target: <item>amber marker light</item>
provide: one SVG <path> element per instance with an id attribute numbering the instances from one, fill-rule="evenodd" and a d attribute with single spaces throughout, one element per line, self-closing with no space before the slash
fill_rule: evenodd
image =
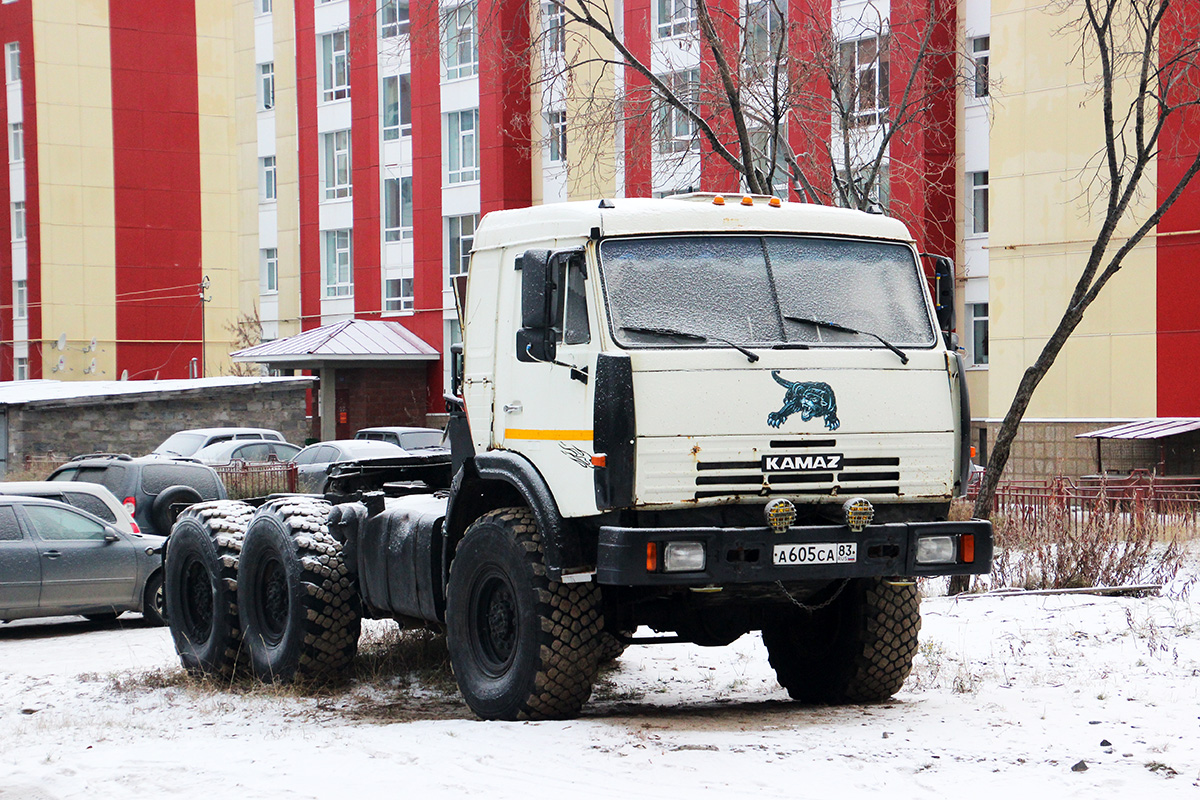
<path id="1" fill-rule="evenodd" d="M 741 200 L 741 205 L 746 206 L 752 206 L 754 203 L 753 198 L 749 195 L 744 195 Z"/>
<path id="2" fill-rule="evenodd" d="M 592 467 L 602 468 L 606 468 L 606 454 L 601 453 L 592 455 L 591 460 Z"/>
<path id="3" fill-rule="evenodd" d="M 769 206 L 773 208 L 780 208 L 782 204 L 780 199 L 777 197 L 771 197 L 769 201 Z"/>
<path id="4" fill-rule="evenodd" d="M 960 554 L 962 563 L 974 563 L 975 558 L 974 545 L 974 534 L 965 534 L 960 537 Z"/>
<path id="5" fill-rule="evenodd" d="M 658 552 L 657 543 L 653 542 L 648 542 L 646 546 L 646 568 L 648 572 L 653 572 L 657 571 L 658 561 Z"/>
<path id="6" fill-rule="evenodd" d="M 713 205 L 721 206 L 725 205 L 725 201 L 724 197 L 720 195 L 715 195 L 712 201 Z"/>

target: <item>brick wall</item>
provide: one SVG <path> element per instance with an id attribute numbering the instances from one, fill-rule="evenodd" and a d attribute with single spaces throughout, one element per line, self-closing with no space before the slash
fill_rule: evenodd
<path id="1" fill-rule="evenodd" d="M 426 426 L 427 390 L 427 368 L 423 362 L 412 366 L 352 368 L 336 370 L 336 439 L 352 438 L 355 431 L 363 427 L 386 426 Z M 311 437 L 318 438 L 320 429 L 320 409 L 312 421 Z"/>
<path id="2" fill-rule="evenodd" d="M 88 452 L 118 452 L 140 455 L 150 452 L 174 431 L 192 428 L 235 426 L 265 427 L 280 431 L 289 442 L 302 443 L 307 431 L 305 404 L 307 383 L 265 384 L 242 387 L 223 387 L 151 394 L 41 402 L 8 406 L 8 469 L 19 470 L 28 458 L 40 460 L 68 457 Z"/>
<path id="3" fill-rule="evenodd" d="M 1008 481 L 1039 481 L 1059 475 L 1074 477 L 1098 474 L 1097 439 L 1076 439 L 1076 435 L 1106 428 L 1121 422 L 1026 421 L 1021 424 L 1002 479 Z M 1165 468 L 1161 442 L 1150 440 L 1101 440 L 1103 471 L 1112 474 L 1126 474 L 1135 469 L 1145 469 L 1164 474 L 1173 474 Z M 990 452 L 1000 428 L 1000 422 L 975 420 L 972 441 L 977 451 L 976 462 L 982 464 Z M 986 430 L 986 442 L 981 442 L 980 430 Z"/>

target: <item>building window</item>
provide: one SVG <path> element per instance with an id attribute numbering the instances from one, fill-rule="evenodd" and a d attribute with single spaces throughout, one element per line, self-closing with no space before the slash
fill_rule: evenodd
<path id="1" fill-rule="evenodd" d="M 266 62 L 257 65 L 258 79 L 258 102 L 259 110 L 268 110 L 274 107 L 275 99 L 274 62 Z"/>
<path id="2" fill-rule="evenodd" d="M 260 190 L 260 202 L 266 202 L 276 201 L 277 197 L 276 164 L 275 155 L 259 158 Z"/>
<path id="3" fill-rule="evenodd" d="M 680 35 L 697 30 L 697 20 L 694 0 L 658 0 L 657 34 L 659 38 L 666 38 Z"/>
<path id="4" fill-rule="evenodd" d="M 449 256 L 448 269 L 450 276 L 465 275 L 468 269 L 474 234 L 478 221 L 478 215 L 448 217 L 448 252 Z"/>
<path id="5" fill-rule="evenodd" d="M 478 166 L 479 146 L 477 134 L 478 120 L 478 109 L 470 109 L 447 114 L 448 146 L 448 184 L 475 181 L 479 179 L 479 170 Z"/>
<path id="6" fill-rule="evenodd" d="M 970 189 L 970 234 L 986 234 L 989 230 L 989 204 L 988 171 L 968 173 Z"/>
<path id="7" fill-rule="evenodd" d="M 384 221 L 385 225 L 384 238 L 389 243 L 412 238 L 413 212 L 412 178 L 407 176 L 399 178 L 388 178 L 384 180 Z"/>
<path id="8" fill-rule="evenodd" d="M 872 37 L 840 44 L 840 72 L 838 76 L 838 88 L 839 110 L 849 126 L 853 127 L 877 124 L 885 121 L 885 112 L 889 105 L 889 58 L 886 37 Z"/>
<path id="9" fill-rule="evenodd" d="M 29 380 L 29 366 L 27 357 L 18 357 L 14 359 L 14 380 Z"/>
<path id="10" fill-rule="evenodd" d="M 396 76 L 388 76 L 383 79 L 382 91 L 383 119 L 383 137 L 385 141 L 398 139 L 402 136 L 411 136 L 411 87 L 410 74 Z"/>
<path id="11" fill-rule="evenodd" d="M 657 122 L 659 127 L 659 151 L 663 153 L 684 152 L 691 149 L 698 149 L 697 125 L 694 117 L 661 99 L 658 102 Z M 695 113 L 699 113 L 699 84 L 700 74 L 698 68 L 673 73 L 663 76 L 663 80 L 673 95 Z"/>
<path id="12" fill-rule="evenodd" d="M 10 162 L 16 163 L 24 161 L 23 132 L 23 123 L 17 122 L 9 124 L 9 148 Z"/>
<path id="13" fill-rule="evenodd" d="M 476 2 L 469 2 L 449 10 L 445 15 L 444 55 L 446 66 L 446 78 L 450 80 L 476 75 L 478 68 L 478 43 L 476 33 Z"/>
<path id="14" fill-rule="evenodd" d="M 384 311 L 397 311 L 412 310 L 414 306 L 413 281 L 411 277 L 396 279 L 386 279 L 385 284 Z"/>
<path id="15" fill-rule="evenodd" d="M 988 364 L 989 332 L 988 303 L 974 303 L 968 305 L 968 315 L 971 322 L 971 336 L 969 358 L 972 365 L 981 366 Z"/>
<path id="16" fill-rule="evenodd" d="M 989 59 L 990 55 L 990 35 L 970 39 L 973 79 L 973 93 L 976 98 L 989 97 L 990 89 Z"/>
<path id="17" fill-rule="evenodd" d="M 553 111 L 548 113 L 549 145 L 549 161 L 554 162 L 566 161 L 567 134 L 566 129 L 566 111 Z"/>
<path id="18" fill-rule="evenodd" d="M 278 253 L 277 248 L 265 248 L 260 250 L 260 293 L 265 294 L 277 293 L 278 289 Z"/>
<path id="19" fill-rule="evenodd" d="M 344 130 L 323 134 L 325 199 L 347 198 L 351 196 L 351 173 L 350 130 Z"/>
<path id="20" fill-rule="evenodd" d="M 255 0 L 255 8 L 257 14 L 268 14 L 272 12 L 273 8 L 273 0 Z"/>
<path id="21" fill-rule="evenodd" d="M 324 298 L 347 297 L 353 295 L 353 279 L 351 253 L 351 231 L 347 229 L 323 231 Z"/>
<path id="22" fill-rule="evenodd" d="M 548 3 L 543 6 L 543 14 L 545 33 L 546 51 L 550 54 L 565 54 L 565 8 L 561 5 L 554 3 Z"/>
<path id="23" fill-rule="evenodd" d="M 13 316 L 14 320 L 26 319 L 28 315 L 28 305 L 27 284 L 26 280 L 16 280 L 13 284 Z"/>
<path id="24" fill-rule="evenodd" d="M 12 236 L 13 241 L 22 241 L 26 239 L 26 213 L 24 200 L 11 203 L 11 214 Z"/>
<path id="25" fill-rule="evenodd" d="M 783 12 L 776 0 L 751 0 L 747 5 L 745 43 L 747 60 L 756 63 L 769 62 L 785 28 Z"/>
<path id="26" fill-rule="evenodd" d="M 409 32 L 409 0 L 383 0 L 380 8 L 381 30 L 381 38 L 390 38 Z"/>
<path id="27" fill-rule="evenodd" d="M 348 41 L 348 31 L 341 31 L 321 36 L 322 87 L 323 99 L 329 101 L 344 99 L 350 96 Z"/>
<path id="28" fill-rule="evenodd" d="M 6 78 L 7 82 L 12 83 L 20 80 L 20 48 L 18 42 L 10 42 L 6 44 Z"/>

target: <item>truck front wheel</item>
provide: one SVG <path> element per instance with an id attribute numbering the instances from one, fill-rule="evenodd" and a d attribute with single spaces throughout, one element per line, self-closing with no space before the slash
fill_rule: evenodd
<path id="1" fill-rule="evenodd" d="M 452 562 L 447 589 L 447 642 L 456 679 L 467 704 L 483 719 L 557 719 L 575 717 L 590 695 L 597 672 L 601 623 L 599 590 L 593 583 L 562 584 L 547 578 L 541 537 L 531 511 L 523 508 L 504 508 L 482 516 L 468 528 Z"/>
<path id="2" fill-rule="evenodd" d="M 885 701 L 900 689 L 912 668 L 920 626 L 919 593 L 915 585 L 890 583 L 878 578 L 851 580 L 829 604 L 811 609 L 790 606 L 765 623 L 762 636 L 780 683 L 795 700 L 807 703 L 864 703 Z"/>

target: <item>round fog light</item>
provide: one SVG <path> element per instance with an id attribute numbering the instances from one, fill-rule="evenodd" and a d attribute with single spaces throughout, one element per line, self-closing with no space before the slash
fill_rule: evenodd
<path id="1" fill-rule="evenodd" d="M 852 532 L 859 533 L 873 521 L 874 510 L 872 504 L 864 498 L 853 498 L 845 502 L 843 507 L 846 523 Z"/>
<path id="2" fill-rule="evenodd" d="M 783 498 L 778 498 L 769 502 L 764 508 L 764 512 L 768 526 L 777 534 L 781 534 L 794 524 L 797 515 L 795 505 L 790 501 Z"/>

